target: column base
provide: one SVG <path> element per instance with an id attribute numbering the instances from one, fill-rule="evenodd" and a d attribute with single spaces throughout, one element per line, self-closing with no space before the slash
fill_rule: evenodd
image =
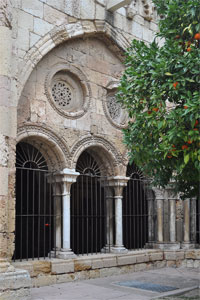
<path id="1" fill-rule="evenodd" d="M 184 250 L 191 249 L 195 249 L 196 248 L 196 244 L 191 242 L 182 242 L 181 245 L 181 249 L 186 249 Z"/>
<path id="2" fill-rule="evenodd" d="M 60 254 L 61 248 L 59 248 L 55 250 L 53 249 L 48 255 L 49 259 L 51 257 L 52 258 L 56 258 L 58 254 L 59 252 Z"/>
<path id="3" fill-rule="evenodd" d="M 101 249 L 101 253 L 110 253 L 111 252 L 111 248 L 113 248 L 113 245 L 106 245 Z"/>
<path id="4" fill-rule="evenodd" d="M 178 242 L 157 242 L 159 243 L 154 243 L 153 246 L 154 249 L 169 250 L 176 250 L 180 249 L 180 243 Z"/>
<path id="5" fill-rule="evenodd" d="M 74 252 L 70 249 L 62 249 L 57 253 L 56 257 L 62 259 L 71 259 L 77 257 L 76 253 L 75 255 Z"/>
<path id="6" fill-rule="evenodd" d="M 119 254 L 122 253 L 128 253 L 128 249 L 127 249 L 123 246 L 114 246 L 110 248 L 110 252 L 113 253 Z"/>
<path id="7" fill-rule="evenodd" d="M 29 300 L 31 299 L 30 292 L 30 287 L 32 286 L 30 276 L 28 272 L 29 271 L 21 270 L 16 270 L 16 268 L 14 272 L 10 272 L 0 273 L 0 299 L 5 299 L 11 300 L 9 299 L 22 300 Z"/>

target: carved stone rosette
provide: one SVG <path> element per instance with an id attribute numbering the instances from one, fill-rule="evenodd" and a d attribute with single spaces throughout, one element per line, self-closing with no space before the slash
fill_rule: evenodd
<path id="1" fill-rule="evenodd" d="M 90 105 L 91 93 L 91 89 L 87 79 L 84 73 L 80 69 L 73 65 L 66 63 L 60 63 L 52 66 L 51 71 L 47 74 L 45 82 L 45 93 L 51 105 L 56 112 L 65 117 L 72 119 L 76 119 L 82 117 L 88 110 Z"/>

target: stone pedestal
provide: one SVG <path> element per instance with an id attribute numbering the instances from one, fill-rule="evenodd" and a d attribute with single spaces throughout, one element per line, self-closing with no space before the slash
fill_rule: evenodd
<path id="1" fill-rule="evenodd" d="M 63 208 L 62 217 L 62 247 L 60 251 L 59 250 L 56 256 L 59 258 L 64 259 L 70 259 L 76 256 L 72 251 L 70 245 L 70 193 L 71 185 L 75 182 L 78 175 L 81 175 L 77 172 L 75 172 L 75 170 L 65 168 L 62 172 L 60 172 L 55 174 L 54 179 L 56 183 L 60 183 L 62 188 L 62 210 Z"/>
<path id="2" fill-rule="evenodd" d="M 0 261 L 0 299 L 5 300 L 26 300 L 30 299 L 30 295 L 31 279 L 29 274 L 28 271 L 15 269 L 6 259 L 1 258 Z"/>
<path id="3" fill-rule="evenodd" d="M 123 195 L 122 197 L 123 189 L 127 184 L 129 178 L 120 176 L 115 176 L 117 177 L 112 177 L 108 179 L 108 185 L 114 189 L 115 209 L 115 243 L 111 250 L 112 253 L 125 253 L 129 251 L 124 247 L 123 242 L 123 238 L 122 209 L 122 203 Z"/>

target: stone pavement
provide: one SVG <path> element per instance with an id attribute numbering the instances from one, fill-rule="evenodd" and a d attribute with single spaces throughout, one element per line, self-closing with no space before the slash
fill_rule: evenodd
<path id="1" fill-rule="evenodd" d="M 126 300 L 144 300 L 160 298 L 176 294 L 182 291 L 187 291 L 200 285 L 200 269 L 184 268 L 180 268 L 166 268 L 132 273 L 121 275 L 95 279 L 65 283 L 39 288 L 32 288 L 31 291 L 32 300 L 87 300 L 109 300 L 113 299 Z M 147 283 L 175 288 L 173 289 L 175 290 L 162 293 L 162 292 L 146 290 L 137 288 L 120 286 L 125 282 L 125 284 L 132 284 L 133 281 L 147 284 Z"/>

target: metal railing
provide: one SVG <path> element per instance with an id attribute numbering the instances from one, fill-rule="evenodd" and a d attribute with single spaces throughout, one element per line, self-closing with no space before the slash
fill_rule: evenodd
<path id="1" fill-rule="evenodd" d="M 102 249 L 106 243 L 106 178 L 98 176 L 90 175 L 81 175 L 77 178 L 77 182 L 72 185 L 71 192 L 71 247 L 75 254 L 79 255 L 93 253 L 99 253 Z"/>
<path id="2" fill-rule="evenodd" d="M 148 182 L 143 179 L 135 178 L 131 178 L 128 182 L 127 186 L 124 190 L 123 197 L 123 228 L 124 246 L 128 249 L 132 250 L 137 249 L 141 249 L 147 247 L 147 243 L 155 241 L 154 232 L 155 234 L 155 227 L 154 202 L 153 195 L 149 189 Z"/>
<path id="3" fill-rule="evenodd" d="M 15 260 L 30 259 L 51 257 L 51 252 L 54 247 L 55 237 L 55 220 L 56 216 L 54 213 L 54 206 L 51 180 L 48 179 L 53 175 L 46 170 L 42 170 L 17 167 L 16 172 L 16 217 L 15 240 L 15 250 L 13 258 Z"/>

